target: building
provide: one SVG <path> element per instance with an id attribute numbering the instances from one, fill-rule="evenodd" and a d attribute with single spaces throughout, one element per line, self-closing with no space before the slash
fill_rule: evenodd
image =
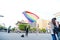
<path id="1" fill-rule="evenodd" d="M 56 17 L 59 17 L 60 16 L 60 12 L 57 13 L 53 15 Z"/>
<path id="2" fill-rule="evenodd" d="M 60 12 L 57 13 L 53 15 L 57 18 L 57 22 L 58 20 L 60 24 Z"/>
<path id="3" fill-rule="evenodd" d="M 17 25 L 25 23 L 29 24 L 31 27 L 37 27 L 42 28 L 46 28 L 49 22 L 49 20 L 42 19 L 38 19 L 40 20 L 37 20 L 37 22 L 29 23 L 23 20 L 21 21 L 19 21 L 15 24 Z"/>
<path id="4" fill-rule="evenodd" d="M 19 21 L 15 24 L 18 26 L 20 24 L 28 24 L 30 23 L 26 23 L 23 19 L 22 21 Z"/>
<path id="5" fill-rule="evenodd" d="M 31 27 L 36 27 L 36 23 L 38 22 L 31 22 L 33 23 L 29 23 Z"/>
<path id="6" fill-rule="evenodd" d="M 49 22 L 50 22 L 50 20 L 40 19 L 39 19 L 37 23 L 39 24 L 39 28 L 46 28 L 47 27 Z"/>

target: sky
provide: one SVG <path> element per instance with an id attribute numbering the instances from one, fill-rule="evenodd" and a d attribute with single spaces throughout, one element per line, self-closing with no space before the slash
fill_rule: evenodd
<path id="1" fill-rule="evenodd" d="M 48 20 L 49 20 L 55 16 L 53 14 L 60 12 L 60 0 L 0 0 L 0 15 L 3 15 L 5 17 L 0 17 L 0 22 L 1 24 L 5 24 L 6 27 L 9 27 L 11 25 L 13 27 L 15 27 L 16 22 L 22 20 L 26 20 L 26 19 L 22 13 L 24 11 L 28 11 L 32 12 L 37 15 L 41 18 Z"/>

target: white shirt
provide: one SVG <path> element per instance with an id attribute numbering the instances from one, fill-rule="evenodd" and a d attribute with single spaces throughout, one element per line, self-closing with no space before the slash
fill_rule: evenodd
<path id="1" fill-rule="evenodd" d="M 51 34 L 53 34 L 54 24 L 53 26 L 52 22 L 49 22 L 50 30 Z"/>

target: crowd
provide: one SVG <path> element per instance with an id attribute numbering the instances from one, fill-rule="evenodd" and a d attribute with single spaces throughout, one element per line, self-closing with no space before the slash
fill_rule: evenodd
<path id="1" fill-rule="evenodd" d="M 52 18 L 52 19 L 49 23 L 51 32 L 52 40 L 60 40 L 60 25 L 56 18 Z M 57 35 L 57 36 L 56 37 L 56 35 Z"/>

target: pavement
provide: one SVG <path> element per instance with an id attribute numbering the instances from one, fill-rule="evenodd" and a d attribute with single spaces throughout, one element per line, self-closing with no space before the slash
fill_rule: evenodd
<path id="1" fill-rule="evenodd" d="M 44 33 L 46 34 L 42 33 L 29 33 L 29 35 L 27 36 L 21 37 L 22 34 L 25 35 L 25 33 L 10 33 L 4 32 L 0 32 L 0 40 L 52 40 L 51 34 Z"/>

